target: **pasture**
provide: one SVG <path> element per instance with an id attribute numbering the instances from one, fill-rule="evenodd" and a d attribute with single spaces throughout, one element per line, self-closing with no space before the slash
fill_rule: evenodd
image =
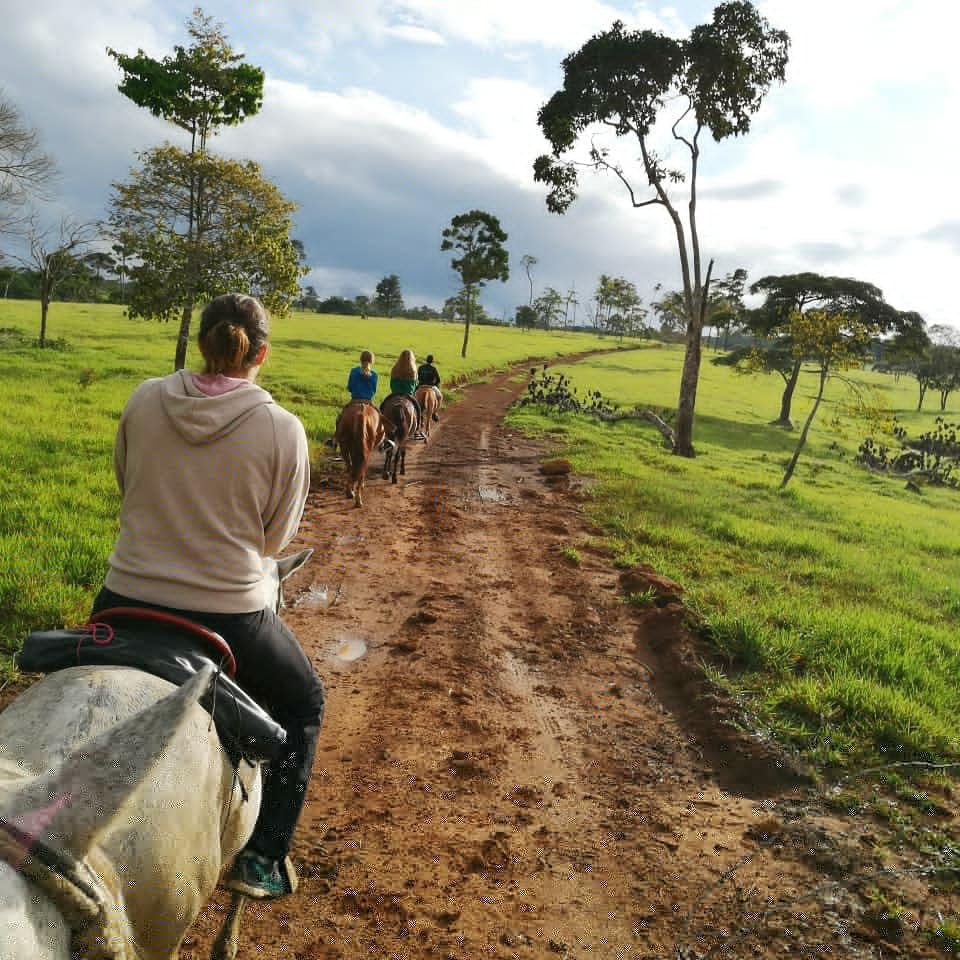
<path id="1" fill-rule="evenodd" d="M 853 408 L 847 388 L 832 381 L 793 480 L 784 493 L 777 488 L 798 435 L 767 425 L 777 415 L 782 382 L 778 376 L 743 376 L 709 363 L 713 351 L 705 351 L 695 431 L 696 460 L 671 457 L 655 428 L 638 420 L 607 423 L 568 414 L 547 415 L 525 406 L 510 414 L 514 425 L 552 439 L 578 471 L 595 476 L 587 508 L 609 538 L 620 565 L 647 562 L 685 587 L 687 603 L 703 618 L 703 633 L 721 657 L 714 675 L 746 704 L 759 723 L 819 762 L 840 765 L 859 762 L 960 758 L 960 527 L 957 522 L 960 493 L 926 486 L 919 494 L 906 490 L 904 480 L 872 475 L 852 461 L 858 444 L 892 410 L 912 435 L 934 422 L 933 401 L 918 415 L 916 382 L 859 370 L 852 378 L 869 391 L 873 422 Z M 677 347 L 590 358 L 564 370 L 582 393 L 591 388 L 627 408 L 636 404 L 667 409 L 675 405 L 682 353 Z M 803 375 L 794 401 L 794 421 L 801 424 L 815 396 L 815 374 Z"/>
<path id="2" fill-rule="evenodd" d="M 116 530 L 119 500 L 112 469 L 112 440 L 122 408 L 132 389 L 144 378 L 164 375 L 172 369 L 176 326 L 128 320 L 117 306 L 53 303 L 48 331 L 55 348 L 40 351 L 32 344 L 39 331 L 39 304 L 22 301 L 0 301 L 0 400 L 5 408 L 0 437 L 0 675 L 10 669 L 9 656 L 28 630 L 84 622 L 92 597 L 101 583 Z M 451 385 L 532 356 L 547 357 L 616 346 L 615 341 L 582 334 L 523 332 L 513 328 L 477 327 L 471 331 L 470 355 L 461 361 L 462 325 L 296 313 L 273 324 L 271 353 L 258 382 L 300 417 L 315 448 L 332 433 L 335 416 L 347 398 L 345 380 L 363 348 L 375 351 L 381 379 L 378 400 L 388 393 L 389 369 L 401 349 L 411 346 L 419 356 L 435 354 L 448 403 L 457 399 Z M 195 318 L 187 365 L 198 365 Z"/>

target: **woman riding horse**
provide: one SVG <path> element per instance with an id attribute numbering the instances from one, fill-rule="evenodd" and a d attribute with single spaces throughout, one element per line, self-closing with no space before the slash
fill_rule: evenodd
<path id="1" fill-rule="evenodd" d="M 415 407 L 417 419 L 414 439 L 426 439 L 421 430 L 423 410 L 420 403 L 416 396 L 417 384 L 417 367 L 415 355 L 411 349 L 404 349 L 400 354 L 391 371 L 391 378 L 390 382 L 391 396 L 407 396 Z"/>
<path id="2" fill-rule="evenodd" d="M 378 380 L 378 373 L 372 368 L 375 361 L 374 354 L 368 350 L 363 350 L 360 356 L 360 365 L 352 368 L 348 376 L 347 389 L 351 397 L 351 403 L 356 402 L 372 403 L 377 390 Z M 337 436 L 342 417 L 347 407 L 337 415 L 334 434 L 325 442 L 328 447 L 336 447 L 338 442 Z"/>
<path id="3" fill-rule="evenodd" d="M 121 418 L 115 443 L 115 471 L 122 497 L 119 534 L 110 558 L 105 584 L 94 602 L 94 613 L 112 607 L 149 607 L 179 614 L 222 635 L 229 642 L 238 665 L 236 681 L 288 731 L 281 761 L 271 765 L 265 776 L 263 800 L 254 832 L 226 879 L 226 887 L 258 899 L 287 895 L 294 884 L 284 865 L 306 793 L 324 708 L 324 687 L 293 634 L 265 602 L 264 559 L 280 552 L 297 533 L 309 486 L 309 456 L 304 426 L 255 382 L 268 353 L 268 314 L 256 298 L 228 293 L 214 299 L 202 312 L 198 341 L 205 364 L 202 374 L 184 370 L 142 383 L 129 399 Z"/>

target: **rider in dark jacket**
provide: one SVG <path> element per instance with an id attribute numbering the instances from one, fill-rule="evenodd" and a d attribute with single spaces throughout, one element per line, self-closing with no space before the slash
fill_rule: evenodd
<path id="1" fill-rule="evenodd" d="M 435 357 L 431 354 L 426 356 L 426 362 L 418 367 L 418 385 L 425 385 L 437 388 L 439 393 L 440 377 L 437 369 L 433 364 Z M 431 419 L 438 422 L 440 418 L 435 411 Z"/>

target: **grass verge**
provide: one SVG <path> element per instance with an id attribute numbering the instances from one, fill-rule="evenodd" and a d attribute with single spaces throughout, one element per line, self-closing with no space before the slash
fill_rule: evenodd
<path id="1" fill-rule="evenodd" d="M 960 757 L 957 717 L 960 713 L 960 526 L 956 522 L 960 493 L 927 486 L 920 495 L 905 489 L 903 480 L 874 476 L 852 461 L 859 442 L 885 418 L 877 412 L 894 412 L 912 433 L 935 418 L 933 412 L 917 414 L 913 382 L 863 371 L 855 378 L 872 399 L 866 412 L 857 412 L 844 386 L 832 385 L 790 488 L 777 489 L 797 435 L 767 424 L 779 412 L 779 379 L 743 376 L 705 361 L 698 397 L 694 461 L 673 457 L 651 425 L 633 419 L 607 423 L 571 414 L 549 414 L 529 406 L 512 410 L 512 424 L 554 441 L 579 472 L 594 476 L 587 509 L 606 533 L 620 565 L 647 562 L 686 587 L 686 600 L 703 618 L 704 634 L 718 654 L 726 684 L 777 734 L 817 763 L 831 765 L 916 759 L 954 760 Z M 662 410 L 675 406 L 682 352 L 665 348 L 589 358 L 566 369 L 581 392 L 595 388 L 625 407 L 640 405 Z M 814 376 L 810 375 L 799 386 L 793 416 L 802 419 L 813 400 Z"/>

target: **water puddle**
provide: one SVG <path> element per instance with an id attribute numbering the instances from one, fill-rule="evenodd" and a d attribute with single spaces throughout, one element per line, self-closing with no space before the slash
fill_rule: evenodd
<path id="1" fill-rule="evenodd" d="M 307 589 L 295 600 L 294 605 L 296 607 L 319 608 L 328 606 L 331 601 L 331 593 L 330 589 L 326 584 L 312 586 Z"/>
<path id="2" fill-rule="evenodd" d="M 337 660 L 345 662 L 350 662 L 358 660 L 366 654 L 368 650 L 368 646 L 364 640 L 357 638 L 349 638 L 339 642 L 335 647 L 333 651 L 333 657 Z"/>
<path id="3" fill-rule="evenodd" d="M 478 494 L 481 501 L 505 504 L 510 502 L 510 497 L 507 492 L 495 487 L 486 487 L 482 486 L 478 488 Z"/>

